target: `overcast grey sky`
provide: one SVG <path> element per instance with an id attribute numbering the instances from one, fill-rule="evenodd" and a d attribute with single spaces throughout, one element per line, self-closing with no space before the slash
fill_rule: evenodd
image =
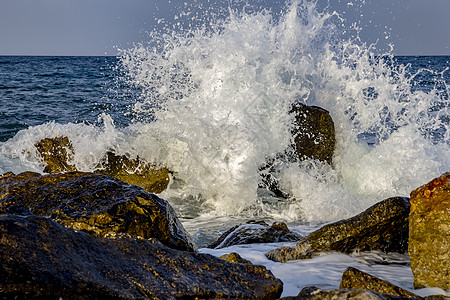
<path id="1" fill-rule="evenodd" d="M 0 55 L 113 55 L 117 53 L 114 47 L 129 48 L 134 43 L 147 40 L 146 32 L 157 26 L 155 19 L 162 18 L 170 21 L 184 2 L 193 2 L 185 0 L 26 0 L 0 0 Z M 363 28 L 361 35 L 364 41 L 371 43 L 379 40 L 379 46 L 383 47 L 386 42 L 385 31 L 389 32 L 390 38 L 386 41 L 395 44 L 394 53 L 398 55 L 450 55 L 450 0 L 330 0 L 330 10 L 338 10 L 349 22 L 358 21 Z M 273 6 L 278 11 L 284 0 L 248 0 L 249 3 L 261 3 L 267 7 Z M 195 0 L 194 2 L 215 2 L 224 4 L 238 0 Z M 366 3 L 361 7 L 360 2 Z"/>

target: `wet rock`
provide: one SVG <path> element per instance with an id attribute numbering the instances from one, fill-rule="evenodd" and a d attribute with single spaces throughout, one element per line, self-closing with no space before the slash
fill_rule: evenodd
<path id="1" fill-rule="evenodd" d="M 383 252 L 391 252 L 406 253 L 408 245 L 408 219 L 410 206 L 407 198 L 396 197 L 387 199 L 378 203 L 361 213 L 351 218 L 326 225 L 310 234 L 299 241 L 295 248 L 285 247 L 276 249 L 271 251 L 266 254 L 268 258 L 275 261 L 284 262 L 291 260 L 311 258 L 322 252 L 335 251 L 348 254 L 357 250 L 362 251 L 366 251 L 379 250 Z"/>
<path id="2" fill-rule="evenodd" d="M 294 115 L 295 120 L 291 132 L 293 136 L 293 142 L 294 154 L 298 159 L 303 160 L 309 158 L 327 162 L 331 164 L 335 146 L 335 134 L 334 123 L 328 111 L 322 108 L 315 106 L 307 106 L 300 103 L 296 103 L 289 112 Z"/>
<path id="3" fill-rule="evenodd" d="M 266 163 L 259 167 L 259 173 L 261 177 L 260 188 L 266 189 L 271 192 L 277 197 L 285 198 L 289 197 L 288 193 L 281 188 L 279 183 L 280 171 L 280 165 L 292 162 L 310 159 L 322 161 L 331 164 L 336 142 L 334 123 L 328 111 L 322 108 L 315 106 L 309 106 L 299 103 L 295 103 L 290 111 L 293 116 L 293 123 L 291 128 L 292 140 L 292 145 L 282 153 L 278 154 L 274 157 L 267 158 Z"/>
<path id="4" fill-rule="evenodd" d="M 392 298 L 387 298 L 381 294 L 373 291 L 363 290 L 352 290 L 346 289 L 328 290 L 324 291 L 315 287 L 307 287 L 300 292 L 298 296 L 292 297 L 284 297 L 279 300 L 343 300 L 347 299 L 362 300 L 379 300 L 394 299 Z"/>
<path id="5" fill-rule="evenodd" d="M 285 223 L 279 223 L 275 222 L 270 226 L 263 221 L 257 221 L 251 220 L 245 224 L 234 226 L 219 237 L 218 240 L 208 246 L 208 248 L 219 249 L 235 245 L 245 244 L 262 243 L 287 242 L 300 240 L 298 236 L 290 231 Z"/>
<path id="6" fill-rule="evenodd" d="M 142 187 L 149 192 L 158 194 L 166 189 L 170 180 L 168 168 L 158 168 L 153 165 L 146 162 L 139 158 L 132 159 L 125 155 L 118 155 L 111 151 L 107 151 L 93 172 L 96 173 L 110 176 L 114 176 L 123 181 L 130 184 L 134 184 Z M 35 144 L 37 151 L 46 165 L 43 172 L 53 174 L 73 171 L 77 171 L 75 165 L 69 164 L 74 155 L 74 150 L 71 141 L 65 136 L 53 138 L 46 138 Z"/>
<path id="7" fill-rule="evenodd" d="M 8 215 L 2 214 L 0 218 L 0 294 L 3 298 L 80 299 L 198 299 L 225 298 L 248 299 L 277 299 L 282 291 L 282 283 L 271 274 L 265 267 L 246 264 L 233 264 L 207 254 L 180 251 L 168 248 L 153 239 L 134 238 L 129 235 L 118 235 L 115 239 L 97 237 L 65 227 L 45 217 Z"/>
<path id="8" fill-rule="evenodd" d="M 225 254 L 221 256 L 220 255 L 220 259 L 222 259 L 232 263 L 253 264 L 251 262 L 243 258 L 237 253 L 234 252 L 229 254 Z"/>
<path id="9" fill-rule="evenodd" d="M 134 184 L 142 187 L 149 192 L 158 194 L 166 189 L 170 180 L 168 168 L 156 168 L 153 165 L 146 163 L 139 158 L 131 159 L 124 155 L 117 155 L 111 151 L 108 151 L 96 168 L 94 172 L 95 173 L 114 176 L 123 181 L 130 184 Z"/>
<path id="10" fill-rule="evenodd" d="M 191 238 L 177 218 L 173 208 L 164 200 L 148 192 L 137 186 L 127 184 L 113 177 L 90 173 L 76 172 L 42 175 L 31 172 L 26 172 L 15 176 L 9 175 L 0 177 L 0 213 L 7 213 L 23 215 L 32 214 L 49 217 L 63 225 L 98 236 L 104 236 L 110 232 L 125 233 L 144 238 L 155 238 L 169 247 L 182 250 L 195 251 L 196 248 Z"/>
<path id="11" fill-rule="evenodd" d="M 413 191 L 410 198 L 411 208 L 410 218 L 409 253 L 411 261 L 411 266 L 414 276 L 414 288 L 433 287 L 439 287 L 443 289 L 450 289 L 450 180 L 450 173 L 445 173 L 440 177 L 433 180 L 427 184 Z"/>
<path id="12" fill-rule="evenodd" d="M 421 297 L 417 295 L 388 282 L 354 268 L 348 268 L 343 274 L 342 279 L 340 284 L 340 288 L 369 290 L 377 292 L 383 294 L 387 294 L 395 296 L 399 296 L 414 299 L 420 299 Z"/>
<path id="13" fill-rule="evenodd" d="M 76 171 L 76 167 L 68 163 L 73 159 L 74 151 L 73 146 L 71 142 L 67 137 L 63 136 L 61 137 L 51 138 L 47 138 L 43 139 L 35 144 L 35 146 L 39 154 L 46 165 L 43 172 L 50 173 L 58 173 L 65 172 Z"/>

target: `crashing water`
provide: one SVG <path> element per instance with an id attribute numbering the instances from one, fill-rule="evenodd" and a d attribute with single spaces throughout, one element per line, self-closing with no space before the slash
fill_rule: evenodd
<path id="1" fill-rule="evenodd" d="M 128 83 L 141 91 L 141 95 L 127 113 L 134 120 L 126 127 L 115 126 L 111 116 L 102 113 L 103 126 L 70 123 L 65 125 L 52 122 L 22 130 L 13 138 L 0 144 L 0 172 L 42 171 L 44 166 L 37 156 L 34 143 L 45 137 L 68 136 L 75 148 L 73 162 L 80 171 L 92 171 L 106 152 L 111 149 L 120 155 L 138 156 L 158 166 L 165 166 L 172 171 L 171 185 L 161 196 L 169 201 L 184 219 L 195 218 L 212 221 L 220 217 L 255 217 L 289 221 L 324 222 L 345 218 L 358 213 L 376 202 L 392 196 L 408 196 L 413 189 L 449 170 L 450 164 L 448 110 L 448 88 L 444 81 L 424 91 L 413 86 L 414 79 L 428 70 L 418 70 L 411 74 L 408 66 L 396 64 L 392 54 L 377 55 L 376 46 L 363 44 L 357 36 L 357 29 L 352 36 L 339 14 L 318 8 L 314 1 L 292 1 L 279 15 L 264 9 L 248 9 L 247 5 L 233 6 L 205 18 L 209 21 L 186 26 L 191 14 L 180 14 L 180 24 L 150 33 L 150 41 L 122 51 L 119 67 Z M 332 166 L 316 161 L 280 163 L 277 170 L 281 187 L 291 196 L 287 199 L 275 198 L 257 187 L 261 180 L 259 168 L 269 159 L 284 151 L 291 144 L 290 129 L 292 121 L 288 112 L 294 102 L 323 107 L 329 111 L 335 122 L 337 144 Z"/>

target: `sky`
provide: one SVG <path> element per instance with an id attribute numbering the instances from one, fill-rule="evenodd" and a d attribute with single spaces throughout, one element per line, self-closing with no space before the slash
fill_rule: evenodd
<path id="1" fill-rule="evenodd" d="M 174 21 L 174 16 L 180 13 L 185 7 L 184 2 L 194 2 L 214 6 L 227 5 L 241 0 L 93 0 L 0 0 L 0 55 L 117 55 L 117 49 L 131 48 L 133 44 L 148 40 L 148 32 L 158 26 L 158 21 L 163 19 L 166 24 Z M 329 10 L 338 12 L 350 23 L 357 22 L 362 29 L 360 36 L 364 41 L 370 43 L 378 42 L 379 49 L 390 43 L 394 44 L 394 55 L 450 55 L 450 0 L 317 0 L 320 2 L 329 1 Z M 248 0 L 247 3 L 258 3 L 266 7 L 273 7 L 275 12 L 283 7 L 284 0 Z"/>

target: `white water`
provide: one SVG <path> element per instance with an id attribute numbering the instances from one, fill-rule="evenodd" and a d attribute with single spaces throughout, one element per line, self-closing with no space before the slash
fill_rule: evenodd
<path id="1" fill-rule="evenodd" d="M 270 11 L 230 7 L 226 13 L 204 18 L 210 21 L 204 26 L 178 27 L 152 32 L 149 42 L 124 51 L 120 66 L 131 83 L 142 89 L 142 96 L 132 108 L 136 121 L 126 128 L 116 128 L 111 117 L 103 114 L 104 126 L 98 127 L 79 124 L 43 124 L 20 132 L 12 139 L 0 145 L 0 172 L 33 170 L 42 171 L 44 166 L 36 157 L 34 143 L 45 137 L 67 135 L 74 145 L 75 155 L 73 162 L 79 170 L 91 171 L 109 148 L 120 154 L 138 156 L 156 164 L 166 166 L 175 173 L 172 185 L 162 196 L 170 201 L 182 216 L 213 219 L 219 216 L 265 217 L 280 220 L 325 222 L 348 217 L 387 197 L 409 195 L 410 191 L 449 170 L 450 165 L 449 132 L 439 117 L 447 114 L 445 106 L 439 111 L 430 112 L 430 108 L 441 99 L 433 92 L 411 91 L 411 81 L 404 66 L 391 67 L 392 55 L 375 56 L 375 46 L 362 44 L 358 39 L 344 34 L 343 22 L 337 13 L 318 10 L 314 2 L 292 1 L 281 16 L 274 17 Z M 286 149 L 290 142 L 289 128 L 291 120 L 287 112 L 294 101 L 320 106 L 330 111 L 335 123 L 338 144 L 331 166 L 314 161 L 279 165 L 280 183 L 292 197 L 287 200 L 265 198 L 258 194 L 259 168 L 269 158 Z M 433 139 L 427 133 L 438 130 L 442 135 L 439 140 Z M 189 14 L 181 14 L 177 17 L 186 24 Z M 364 140 L 363 136 L 370 137 L 370 145 Z"/>
<path id="2" fill-rule="evenodd" d="M 35 143 L 45 137 L 68 136 L 73 143 L 75 155 L 73 161 L 79 170 L 92 171 L 107 150 L 112 149 L 118 153 L 146 159 L 150 162 L 167 167 L 175 173 L 170 188 L 160 195 L 173 205 L 196 240 L 205 243 L 233 225 L 251 217 L 289 221 L 294 230 L 311 230 L 316 227 L 298 226 L 298 222 L 321 223 L 349 217 L 377 202 L 391 196 L 408 196 L 412 190 L 450 169 L 449 130 L 440 117 L 449 115 L 445 108 L 431 110 L 440 99 L 434 91 L 427 93 L 412 90 L 411 80 L 404 66 L 391 67 L 392 54 L 376 57 L 374 48 L 344 34 L 343 23 L 337 13 L 318 11 L 313 2 L 295 1 L 286 7 L 284 14 L 275 18 L 269 11 L 254 9 L 252 13 L 231 7 L 226 14 L 208 18 L 208 26 L 156 31 L 151 34 L 151 43 L 124 50 L 120 68 L 128 74 L 128 80 L 142 89 L 142 96 L 131 110 L 137 121 L 125 128 L 116 128 L 110 116 L 102 115 L 103 126 L 48 123 L 21 131 L 14 138 L 0 144 L 0 172 L 42 171 L 44 166 L 36 156 Z M 292 197 L 287 200 L 268 198 L 258 194 L 259 168 L 267 159 L 282 151 L 290 144 L 288 110 L 294 101 L 320 106 L 330 111 L 335 122 L 337 145 L 332 166 L 314 161 L 279 165 L 280 183 Z M 279 245 L 266 244 L 238 246 L 217 250 L 200 249 L 216 256 L 236 250 L 245 258 L 268 267 L 285 285 L 283 296 L 296 295 L 302 287 L 312 284 L 324 288 L 337 288 L 343 271 L 349 266 L 356 267 L 408 289 L 412 289 L 412 275 L 409 266 L 368 266 L 353 256 L 334 255 L 283 264 L 268 261 L 263 254 Z M 425 290 L 423 294 L 446 293 L 440 290 Z M 428 133 L 437 131 L 442 135 L 438 140 Z"/>

